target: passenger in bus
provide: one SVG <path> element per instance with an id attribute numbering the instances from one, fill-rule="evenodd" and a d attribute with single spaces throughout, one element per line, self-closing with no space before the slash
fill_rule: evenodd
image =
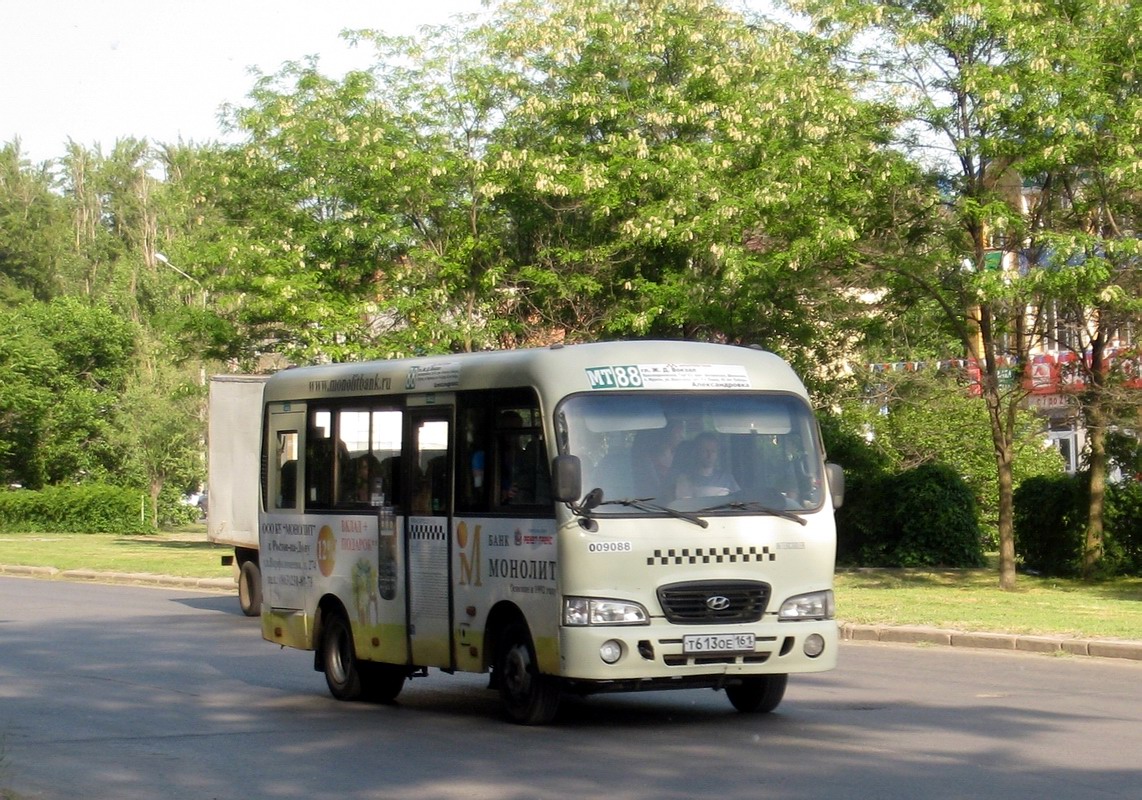
<path id="1" fill-rule="evenodd" d="M 326 435 L 325 429 L 312 427 L 308 438 L 306 472 L 309 495 L 309 503 L 315 507 L 331 507 L 333 500 L 333 487 L 335 470 L 339 480 L 344 480 L 345 476 L 351 474 L 351 461 L 347 447 L 343 442 Z"/>
<path id="2" fill-rule="evenodd" d="M 276 506 L 280 509 L 291 509 L 296 507 L 297 464 L 297 460 L 287 460 L 281 467 L 279 482 L 280 492 Z"/>
<path id="3" fill-rule="evenodd" d="M 663 501 L 673 499 L 675 491 L 675 482 L 673 468 L 674 444 L 669 433 L 665 429 L 642 430 L 636 436 L 631 449 L 632 470 L 635 478 L 635 492 L 638 497 Z"/>
<path id="4" fill-rule="evenodd" d="M 380 486 L 379 463 L 375 457 L 369 453 L 365 453 L 353 460 L 351 468 L 345 484 L 345 490 L 343 499 L 351 503 L 371 504 L 373 495 L 377 496 L 379 506 Z"/>
<path id="5" fill-rule="evenodd" d="M 519 465 L 520 469 L 516 480 L 517 492 L 515 502 L 520 503 L 548 505 L 552 502 L 551 484 L 545 444 L 541 435 L 529 434 L 523 450 L 523 456 Z"/>
<path id="6" fill-rule="evenodd" d="M 709 431 L 705 431 L 686 444 L 692 446 L 687 450 L 686 457 L 679 462 L 680 469 L 676 485 L 676 491 L 679 498 L 710 496 L 723 496 L 740 491 L 740 487 L 729 468 L 723 463 L 720 441 L 716 433 Z"/>
<path id="7" fill-rule="evenodd" d="M 501 504 L 516 504 L 531 502 L 523 496 L 522 477 L 525 470 L 525 459 L 524 455 L 525 437 L 519 429 L 523 427 L 523 420 L 518 412 L 509 410 L 501 413 L 496 426 L 501 431 L 499 435 L 499 488 Z"/>

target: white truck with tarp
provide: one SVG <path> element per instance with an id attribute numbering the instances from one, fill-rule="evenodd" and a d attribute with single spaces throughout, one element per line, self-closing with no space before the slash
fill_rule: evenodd
<path id="1" fill-rule="evenodd" d="M 262 597 L 258 531 L 258 487 L 262 397 L 264 385 L 269 376 L 227 374 L 210 377 L 209 386 L 208 421 L 208 490 L 207 537 L 212 543 L 233 547 L 233 554 L 224 556 L 223 563 L 235 565 L 240 606 L 247 616 L 257 616 L 260 612 Z"/>

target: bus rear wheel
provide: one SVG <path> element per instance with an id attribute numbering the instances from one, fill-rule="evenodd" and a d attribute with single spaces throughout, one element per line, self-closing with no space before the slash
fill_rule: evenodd
<path id="1" fill-rule="evenodd" d="M 560 692 L 553 680 L 539 673 L 533 643 L 525 625 L 513 624 L 505 629 L 500 637 L 495 666 L 500 694 L 509 717 L 516 723 L 527 725 L 545 724 L 554 718 L 558 709 Z"/>
<path id="2" fill-rule="evenodd" d="M 738 685 L 727 686 L 725 690 L 730 701 L 734 708 L 743 713 L 767 713 L 773 711 L 782 701 L 787 684 L 788 675 L 784 674 L 743 677 Z"/>
<path id="3" fill-rule="evenodd" d="M 362 677 L 356 657 L 350 626 L 342 615 L 334 614 L 324 623 L 322 635 L 322 665 L 327 685 L 332 696 L 339 700 L 348 701 L 360 699 L 363 695 L 363 686 Z"/>

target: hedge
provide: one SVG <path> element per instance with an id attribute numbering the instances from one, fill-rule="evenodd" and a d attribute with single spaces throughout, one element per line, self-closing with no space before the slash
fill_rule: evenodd
<path id="1" fill-rule="evenodd" d="M 973 494 L 963 478 L 946 465 L 930 463 L 895 474 L 883 474 L 856 481 L 846 491 L 845 504 L 838 515 L 838 561 L 844 564 L 884 567 L 938 567 L 957 568 L 978 567 L 984 564 L 983 541 Z"/>
<path id="2" fill-rule="evenodd" d="M 152 531 L 151 520 L 143 518 L 144 513 L 149 514 L 149 504 L 145 502 L 144 493 L 138 490 L 106 485 L 92 484 L 87 485 L 47 487 L 36 491 L 23 489 L 0 491 L 0 530 L 27 532 L 102 533 L 143 533 Z"/>
<path id="3" fill-rule="evenodd" d="M 1063 577 L 1081 574 L 1089 507 L 1089 478 L 1085 473 L 1073 476 L 1041 477 L 1026 480 L 1015 492 L 1015 536 L 1017 553 L 1025 569 L 1045 575 Z M 1099 574 L 1105 577 L 1124 575 L 1142 576 L 1142 482 L 1129 481 L 1107 486 L 1104 505 L 1104 556 L 1098 567 Z"/>

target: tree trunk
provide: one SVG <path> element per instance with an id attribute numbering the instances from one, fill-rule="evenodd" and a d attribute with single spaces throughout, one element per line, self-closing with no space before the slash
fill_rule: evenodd
<path id="1" fill-rule="evenodd" d="M 1106 433 L 1106 414 L 1104 408 L 1105 374 L 1106 366 L 1102 336 L 1097 336 L 1092 343 L 1091 366 L 1090 373 L 1091 381 L 1085 406 L 1085 420 L 1089 453 L 1089 497 L 1088 520 L 1084 544 L 1082 564 L 1082 576 L 1084 580 L 1092 580 L 1104 554 L 1104 506 L 1107 472 Z"/>
<path id="2" fill-rule="evenodd" d="M 982 304 L 979 308 L 979 347 L 984 357 L 980 365 L 980 380 L 982 397 L 987 407 L 997 467 L 998 493 L 999 584 L 1002 590 L 1014 590 L 1016 583 L 1014 534 L 1013 426 L 1009 409 L 1005 409 L 1003 396 L 1000 387 L 991 309 Z"/>
<path id="3" fill-rule="evenodd" d="M 158 529 L 158 518 L 157 513 L 159 496 L 163 487 L 164 481 L 157 479 L 153 479 L 150 483 L 150 495 L 152 514 L 152 528 Z"/>
<path id="4" fill-rule="evenodd" d="M 988 408 L 997 467 L 998 491 L 999 583 L 1001 590 L 1011 590 L 1015 588 L 1016 580 L 1014 534 L 1013 467 L 1013 446 L 1007 431 L 996 381 L 984 379 L 984 397 Z"/>

